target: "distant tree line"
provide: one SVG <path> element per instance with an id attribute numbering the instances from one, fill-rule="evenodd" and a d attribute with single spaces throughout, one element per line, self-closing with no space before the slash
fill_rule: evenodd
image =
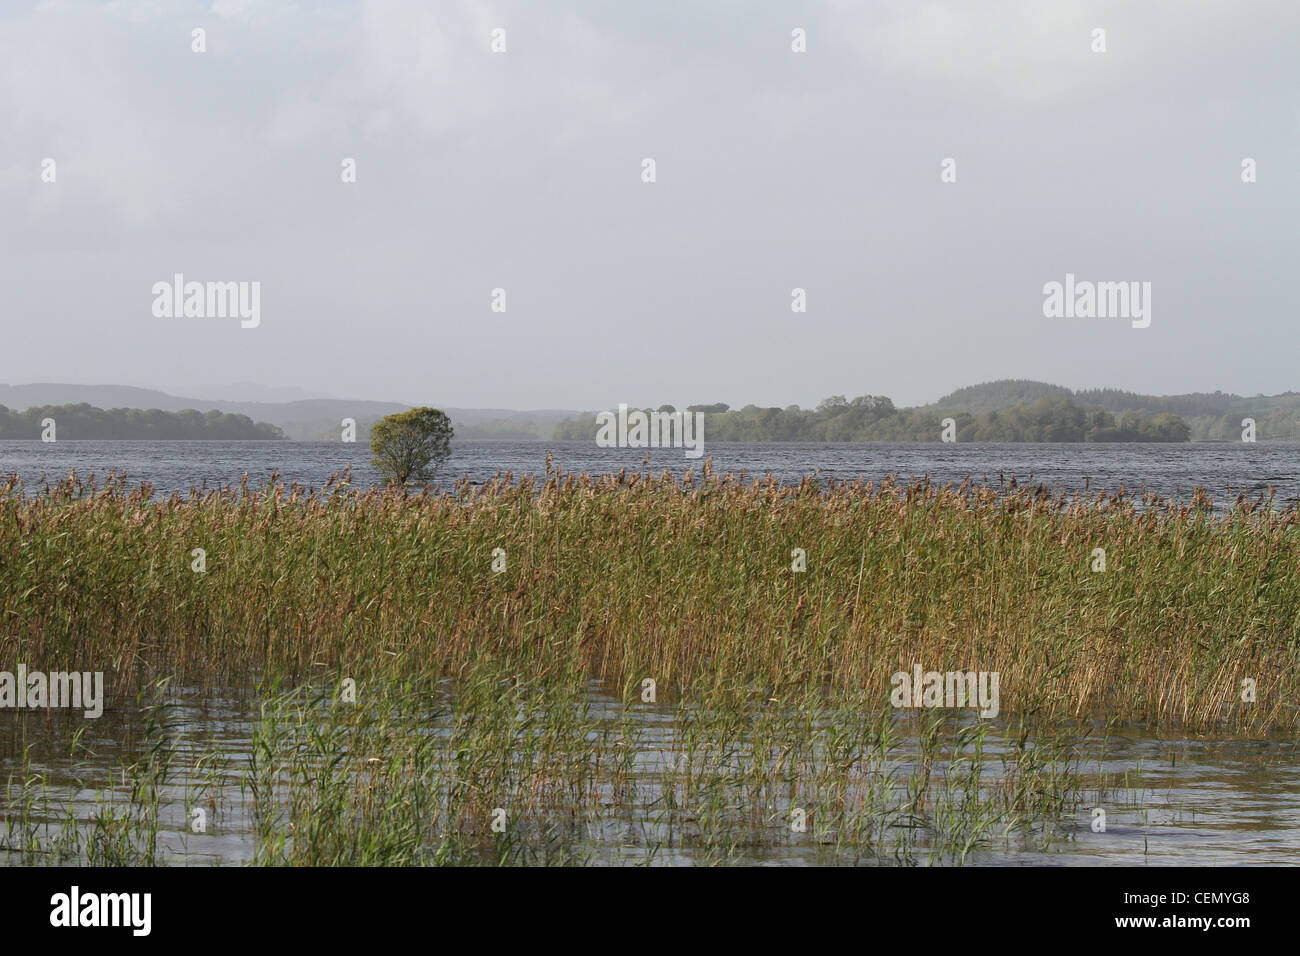
<path id="1" fill-rule="evenodd" d="M 84 403 L 55 406 L 38 406 L 19 411 L 0 405 L 0 439 L 40 439 L 44 430 L 42 423 L 46 418 L 54 420 L 57 440 L 282 440 L 286 437 L 278 426 L 255 422 L 246 415 L 224 413 L 216 410 L 205 412 L 189 409 L 173 412 L 124 408 L 100 409 Z"/>
<path id="2" fill-rule="evenodd" d="M 455 440 L 542 441 L 553 438 L 553 422 L 547 421 L 497 419 L 470 423 L 454 422 Z M 338 423 L 318 423 L 297 426 L 298 435 L 302 440 L 323 441 L 339 440 L 340 430 Z M 356 426 L 356 441 L 361 442 L 369 441 L 371 430 L 379 419 L 358 419 Z"/>
<path id="3" fill-rule="evenodd" d="M 814 409 L 748 406 L 733 411 L 724 403 L 688 406 L 688 411 L 704 411 L 706 441 L 796 441 L 825 442 L 898 441 L 939 441 L 944 417 L 954 418 L 958 441 L 1005 442 L 1181 442 L 1189 439 L 1190 429 L 1179 416 L 1166 412 L 1150 415 L 1128 409 L 1117 414 L 1105 409 L 1079 406 L 1063 396 L 1048 397 L 1002 409 L 979 412 L 944 411 L 932 406 L 899 410 L 888 397 L 865 395 L 850 400 L 838 395 L 825 399 Z M 557 439 L 589 439 L 596 433 L 595 415 L 560 422 L 555 431 Z M 660 406 L 661 410 L 672 411 L 672 406 Z"/>
<path id="4" fill-rule="evenodd" d="M 966 410 L 973 414 L 1032 402 L 1045 397 L 1064 397 L 1088 409 L 1103 409 L 1119 417 L 1128 411 L 1151 417 L 1166 413 L 1178 416 L 1187 424 L 1192 441 L 1220 440 L 1237 442 L 1241 440 L 1244 418 L 1254 419 L 1258 441 L 1300 441 L 1300 392 L 1290 391 L 1270 396 L 1244 396 L 1221 391 L 1159 396 L 1109 388 L 1078 390 L 1027 380 L 1003 380 L 959 389 L 929 407 Z"/>
<path id="5" fill-rule="evenodd" d="M 1153 415 L 1127 409 L 1117 414 L 1104 409 L 1083 407 L 1063 398 L 1045 398 L 1030 404 L 983 412 L 977 415 L 961 412 L 951 415 L 956 422 L 958 441 L 1013 442 L 1181 442 L 1189 440 L 1190 428 L 1178 415 L 1165 412 Z"/>

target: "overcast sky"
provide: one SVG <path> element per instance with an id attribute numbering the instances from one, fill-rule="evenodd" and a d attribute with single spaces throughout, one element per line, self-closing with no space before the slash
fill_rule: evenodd
<path id="1" fill-rule="evenodd" d="M 244 381 L 348 397 L 456 406 L 595 408 L 717 401 L 810 406 L 829 394 L 886 394 L 902 405 L 929 402 L 956 387 L 1006 377 L 1163 393 L 1221 389 L 1253 395 L 1300 388 L 1300 189 L 1300 5 L 1293 0 L 1073 2 L 1062 0 L 579 2 L 239 0 L 0 1 L 0 275 L 5 313 L 0 382 L 125 383 L 173 390 Z M 1070 272 L 1082 280 L 1151 282 L 1151 326 L 1139 329 L 1123 318 L 1044 318 L 1044 285 Z M 190 281 L 260 281 L 261 320 L 155 318 L 153 284 L 180 272 Z M 792 289 L 806 289 L 807 313 L 791 312 Z M 506 289 L 506 312 L 491 311 L 492 289 Z M 357 182 L 342 182 L 341 162 L 355 158 Z M 1257 183 L 1242 183 L 1244 158 L 1255 159 Z M 940 181 L 944 159 L 955 159 L 957 182 Z M 642 159 L 655 159 L 656 182 L 642 182 Z M 806 30 L 807 53 L 791 50 L 794 29 Z M 206 30 L 206 53 L 192 52 L 194 28 Z M 491 51 L 493 29 L 505 29 L 505 53 Z M 1105 53 L 1093 52 L 1095 28 L 1105 29 Z"/>

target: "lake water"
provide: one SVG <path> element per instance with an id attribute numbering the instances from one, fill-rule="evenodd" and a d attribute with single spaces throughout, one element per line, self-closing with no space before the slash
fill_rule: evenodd
<path id="1" fill-rule="evenodd" d="M 1115 794 L 1105 834 L 1093 833 L 1086 807 L 1062 822 L 1062 834 L 1048 850 L 1013 842 L 978 849 L 966 861 L 987 864 L 1195 864 L 1300 863 L 1300 752 L 1294 739 L 1180 738 L 1129 727 L 1113 731 L 1103 752 L 1092 736 L 1079 742 L 1085 772 L 1142 773 L 1133 787 Z M 967 476 L 995 487 L 1010 480 L 1069 491 L 1126 489 L 1183 497 L 1202 486 L 1220 503 L 1243 492 L 1253 497 L 1272 487 L 1281 506 L 1300 498 L 1300 443 L 1088 444 L 708 444 L 714 471 L 776 476 L 790 483 L 812 474 L 837 479 L 927 476 L 935 483 L 961 483 Z M 364 446 L 338 443 L 0 441 L 0 473 L 18 473 L 30 492 L 75 470 L 81 478 L 123 471 L 132 482 L 149 481 L 159 493 L 239 483 L 245 474 L 256 485 L 278 470 L 281 480 L 317 487 L 350 464 L 358 486 L 378 481 Z M 254 705 L 245 694 L 222 689 L 178 691 L 173 712 L 176 772 L 183 774 L 214 748 L 229 757 L 224 796 L 214 804 L 207 834 L 189 833 L 184 791 L 168 789 L 163 815 L 164 861 L 176 863 L 239 863 L 252 856 L 255 835 L 238 781 L 249 754 Z M 39 716 L 0 711 L 0 775 L 8 779 L 29 743 L 33 770 L 43 774 L 53 803 L 84 821 L 108 800 L 128 794 L 120 778 L 121 762 L 138 757 L 142 743 L 141 714 L 125 706 L 87 724 L 80 751 L 70 757 L 65 734 L 49 734 Z M 456 442 L 442 481 L 463 477 L 482 483 L 503 472 L 543 474 L 548 450 L 565 472 L 670 471 L 678 476 L 701 465 L 674 449 L 645 450 L 599 449 L 592 442 Z M 772 863 L 824 862 L 816 845 L 782 843 L 745 849 L 741 861 Z M 624 820 L 622 838 L 592 831 L 580 838 L 600 857 L 635 861 L 641 850 L 627 850 Z M 675 741 L 662 729 L 671 716 L 646 717 L 647 747 L 671 753 Z M 597 687 L 592 689 L 592 705 L 616 711 L 619 701 Z M 659 863 L 694 863 L 692 851 L 679 849 L 657 857 Z M 646 766 L 637 783 L 653 792 L 656 771 Z M 0 865 L 16 861 L 0 846 Z"/>
<path id="2" fill-rule="evenodd" d="M 1089 786 L 1103 774 L 1126 781 L 1050 823 L 1051 841 L 1043 843 L 1044 828 L 1003 834 L 999 825 L 962 861 L 968 865 L 1193 865 L 1300 864 L 1300 743 L 1286 739 L 1233 740 L 1202 736 L 1190 740 L 1128 726 L 1103 735 L 1095 724 L 1073 744 L 1082 780 Z M 176 865 L 242 864 L 252 859 L 256 846 L 252 796 L 239 783 L 249 764 L 255 707 L 249 694 L 178 688 L 167 715 L 168 734 L 175 745 L 169 784 L 161 792 L 160 863 Z M 50 734 L 43 715 L 0 712 L 0 771 L 8 776 L 22 747 L 32 744 L 32 769 L 42 774 L 50 803 L 33 821 L 59 828 L 69 812 L 82 821 L 130 798 L 130 788 L 120 769 L 147 751 L 141 710 L 127 706 L 108 710 L 100 720 L 89 722 L 77 755 L 70 755 L 67 734 Z M 567 825 L 574 848 L 593 862 L 666 865 L 717 861 L 702 847 L 673 841 L 661 824 L 663 769 L 682 753 L 672 705 L 647 708 L 636 721 L 635 770 L 624 787 L 639 796 L 618 802 L 629 809 L 589 811 L 586 822 Z M 810 836 L 792 839 L 779 825 L 757 839 L 745 839 L 727 859 L 740 864 L 822 864 L 846 862 Z M 882 838 L 880 855 L 864 852 L 849 863 L 952 864 L 952 856 L 933 857 L 928 829 L 920 823 L 904 859 L 891 858 L 889 837 Z M 623 704 L 610 690 L 593 681 L 588 699 L 595 722 L 617 723 Z M 908 773 L 916 766 L 917 736 L 904 725 L 900 738 L 897 800 L 904 800 Z M 986 753 L 993 764 L 1010 751 L 1003 724 L 994 720 Z M 207 775 L 209 788 L 196 800 L 183 782 L 196 772 Z M 189 824 L 193 806 L 206 807 L 205 833 L 195 833 Z M 1093 830 L 1093 806 L 1106 809 L 1104 832 Z M 4 852 L 4 827 L 0 824 L 0 865 L 16 862 L 16 854 Z M 934 765 L 937 781 L 951 766 L 942 759 Z M 651 854 L 650 849 L 667 836 L 670 845 Z M 420 732 L 440 732 L 432 718 Z M 214 754 L 222 755 L 219 764 L 200 766 Z M 752 794 L 737 786 L 739 805 Z"/>
<path id="3" fill-rule="evenodd" d="M 1184 497 L 1200 485 L 1220 504 L 1242 493 L 1255 497 L 1273 487 L 1279 507 L 1300 500 L 1300 443 L 1061 444 L 861 443 L 715 443 L 704 446 L 716 475 L 730 471 L 756 477 L 771 474 L 789 483 L 817 473 L 821 479 L 881 479 L 888 475 L 928 477 L 935 483 L 959 485 L 966 477 L 996 487 L 1014 476 L 1018 484 L 1041 484 L 1054 491 L 1120 490 Z M 254 486 L 278 470 L 281 480 L 319 488 L 335 473 L 351 465 L 355 486 L 379 482 L 365 445 L 336 442 L 212 442 L 0 441 L 0 474 L 18 473 L 29 490 L 66 476 L 72 468 L 83 478 L 117 469 L 134 482 L 147 481 L 160 493 L 239 483 L 246 473 Z M 462 476 L 481 483 L 507 470 L 516 476 L 545 473 L 547 452 L 564 472 L 595 474 L 668 470 L 679 477 L 694 466 L 697 476 L 703 460 L 686 460 L 682 449 L 605 449 L 584 441 L 519 442 L 454 441 L 451 456 L 440 476 L 442 485 Z"/>

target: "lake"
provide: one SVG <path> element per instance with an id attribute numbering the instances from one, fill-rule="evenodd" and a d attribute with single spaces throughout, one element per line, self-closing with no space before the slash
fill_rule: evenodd
<path id="1" fill-rule="evenodd" d="M 997 821 L 960 861 L 969 865 L 1193 865 L 1300 864 L 1300 748 L 1293 739 L 1186 738 L 1130 726 L 1105 730 L 1094 723 L 1076 728 L 1070 748 L 1080 776 L 1083 802 L 1056 818 L 1007 833 Z M 719 847 L 698 836 L 683 837 L 681 814 L 674 826 L 665 826 L 665 768 L 686 754 L 681 736 L 691 720 L 670 704 L 641 709 L 631 728 L 630 770 L 615 788 L 602 788 L 595 805 L 565 824 L 566 847 L 593 863 L 671 865 L 726 862 L 752 864 L 950 865 L 960 860 L 939 851 L 930 823 L 903 815 L 877 837 L 880 852 L 830 847 L 810 833 L 793 838 L 780 824 L 734 825 L 733 846 Z M 159 791 L 159 863 L 175 865 L 245 864 L 253 858 L 257 847 L 256 800 L 246 787 L 258 710 L 246 690 L 174 688 L 162 722 L 172 743 L 167 779 Z M 133 789 L 121 768 L 151 751 L 142 709 L 130 705 L 108 710 L 101 720 L 90 722 L 74 755 L 65 732 L 51 733 L 44 716 L 0 711 L 0 773 L 12 772 L 22 747 L 32 745 L 30 770 L 44 775 L 43 793 L 49 797 L 24 822 L 57 831 L 70 815 L 81 822 L 129 799 Z M 905 806 L 919 761 L 916 725 L 900 716 L 895 778 L 883 800 Z M 586 696 L 592 731 L 619 726 L 625 712 L 613 689 L 592 681 Z M 738 810 L 754 798 L 743 777 L 750 757 L 739 751 L 713 784 L 723 789 L 722 806 Z M 995 764 L 1010 757 L 1012 730 L 993 720 L 985 757 Z M 941 758 L 926 775 L 934 794 L 946 793 L 945 777 L 965 769 Z M 419 733 L 448 733 L 447 721 L 431 713 Z M 205 810 L 204 832 L 195 833 L 190 818 L 196 806 Z M 0 820 L 0 865 L 16 862 L 17 855 L 4 852 L 5 832 Z M 1094 829 L 1096 805 L 1105 808 L 1105 830 Z M 1094 788 L 1104 773 L 1113 782 L 1100 796 Z M 906 829 L 906 850 L 896 850 L 897 834 Z M 980 789 L 985 798 L 993 787 L 991 780 Z"/>
<path id="2" fill-rule="evenodd" d="M 1024 837 L 979 843 L 964 862 L 994 865 L 1075 865 L 1300 863 L 1300 751 L 1292 738 L 1238 739 L 1150 732 L 1138 725 L 1079 731 L 1073 746 L 1085 781 L 1102 773 L 1126 782 L 1103 800 L 1109 811 L 1105 833 L 1092 830 L 1091 802 L 1073 809 L 1053 824 L 1053 839 L 1045 845 Z M 815 473 L 824 480 L 924 476 L 940 484 L 971 479 L 995 487 L 1011 481 L 1070 491 L 1125 490 L 1183 497 L 1202 486 L 1220 503 L 1238 494 L 1257 495 L 1273 487 L 1279 506 L 1300 498 L 1300 444 L 805 444 L 710 443 L 705 449 L 716 473 L 770 474 L 790 483 Z M 45 480 L 123 472 L 133 482 L 150 481 L 160 493 L 264 480 L 278 470 L 281 480 L 316 487 L 351 464 L 356 485 L 378 481 L 364 446 L 338 443 L 0 441 L 0 473 L 18 473 L 31 493 Z M 239 782 L 247 768 L 258 718 L 256 700 L 245 687 L 173 687 L 167 714 L 172 776 L 204 775 L 213 788 L 206 833 L 195 834 L 188 825 L 191 808 L 184 787 L 170 781 L 162 787 L 161 863 L 246 863 L 257 846 L 251 805 Z M 146 713 L 128 703 L 87 724 L 76 748 L 69 746 L 69 727 L 51 729 L 44 715 L 0 710 L 0 776 L 14 773 L 29 745 L 30 771 L 43 775 L 48 803 L 26 823 L 57 828 L 70 816 L 83 822 L 131 794 L 121 768 L 149 748 Z M 636 748 L 625 783 L 645 795 L 621 816 L 576 827 L 570 835 L 575 846 L 597 862 L 716 863 L 706 850 L 686 843 L 653 854 L 663 761 L 680 751 L 677 729 L 688 724 L 665 703 L 635 717 Z M 671 448 L 646 450 L 602 449 L 589 442 L 457 441 L 442 478 L 484 482 L 503 472 L 544 474 L 548 451 L 566 472 L 662 471 L 680 475 L 703 464 Z M 751 863 L 834 863 L 814 841 L 780 838 L 744 844 L 732 860 Z M 596 722 L 618 723 L 621 706 L 615 690 L 593 682 L 586 697 Z M 902 780 L 912 768 L 907 754 L 918 746 L 916 729 L 903 726 L 899 746 Z M 1005 755 L 1013 728 L 993 720 L 989 754 Z M 948 862 L 927 857 L 927 835 L 919 831 L 902 863 Z M 0 865 L 18 858 L 5 850 L 0 824 Z M 215 751 L 224 761 L 215 769 L 204 760 Z"/>
<path id="3" fill-rule="evenodd" d="M 966 477 L 994 487 L 1014 477 L 1018 484 L 1044 485 L 1050 490 L 1151 492 L 1185 498 L 1196 486 L 1204 487 L 1219 505 L 1241 493 L 1255 497 L 1273 487 L 1279 507 L 1300 500 L 1300 443 L 947 444 L 937 443 L 715 443 L 704 445 L 716 475 L 730 471 L 756 477 L 771 474 L 788 483 L 817 473 L 820 479 L 879 480 L 889 475 L 925 477 L 936 483 L 960 484 Z M 319 488 L 334 474 L 351 465 L 355 486 L 379 482 L 365 445 L 336 442 L 264 442 L 0 441 L 0 474 L 18 473 L 30 492 L 44 480 L 60 480 L 74 468 L 80 477 L 102 477 L 115 468 L 133 482 L 148 481 L 160 493 L 239 483 L 246 473 L 254 486 L 278 470 L 281 480 Z M 594 442 L 457 441 L 440 477 L 442 485 L 462 476 L 481 483 L 503 472 L 545 474 L 547 453 L 564 472 L 597 474 L 644 470 L 682 475 L 693 467 L 698 475 L 704 459 L 687 460 L 681 449 L 598 448 Z"/>

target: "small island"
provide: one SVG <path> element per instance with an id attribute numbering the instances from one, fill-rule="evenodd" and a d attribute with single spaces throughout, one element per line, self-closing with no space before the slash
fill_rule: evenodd
<path id="1" fill-rule="evenodd" d="M 1101 407 L 1076 405 L 1069 397 L 1052 396 L 1004 408 L 973 412 L 968 409 L 935 407 L 897 408 L 887 396 L 863 395 L 848 401 L 844 396 L 830 396 L 813 409 L 754 406 L 732 409 L 725 403 L 688 406 L 687 411 L 702 413 L 709 440 L 745 442 L 937 442 L 950 422 L 956 441 L 967 442 L 1187 442 L 1192 430 L 1180 416 L 1167 412 L 1151 414 L 1129 409 L 1116 413 Z M 596 418 L 594 414 L 557 423 L 556 438 L 581 440 L 596 434 Z M 658 411 L 674 412 L 675 407 L 664 405 Z"/>
<path id="2" fill-rule="evenodd" d="M 277 426 L 253 420 L 245 415 L 213 411 L 202 412 L 192 409 L 170 412 L 154 408 L 146 410 L 127 408 L 100 409 L 85 403 L 35 406 L 19 411 L 0 405 L 0 440 L 39 440 L 46 429 L 46 422 L 53 419 L 59 440 L 285 440 L 285 433 Z"/>

